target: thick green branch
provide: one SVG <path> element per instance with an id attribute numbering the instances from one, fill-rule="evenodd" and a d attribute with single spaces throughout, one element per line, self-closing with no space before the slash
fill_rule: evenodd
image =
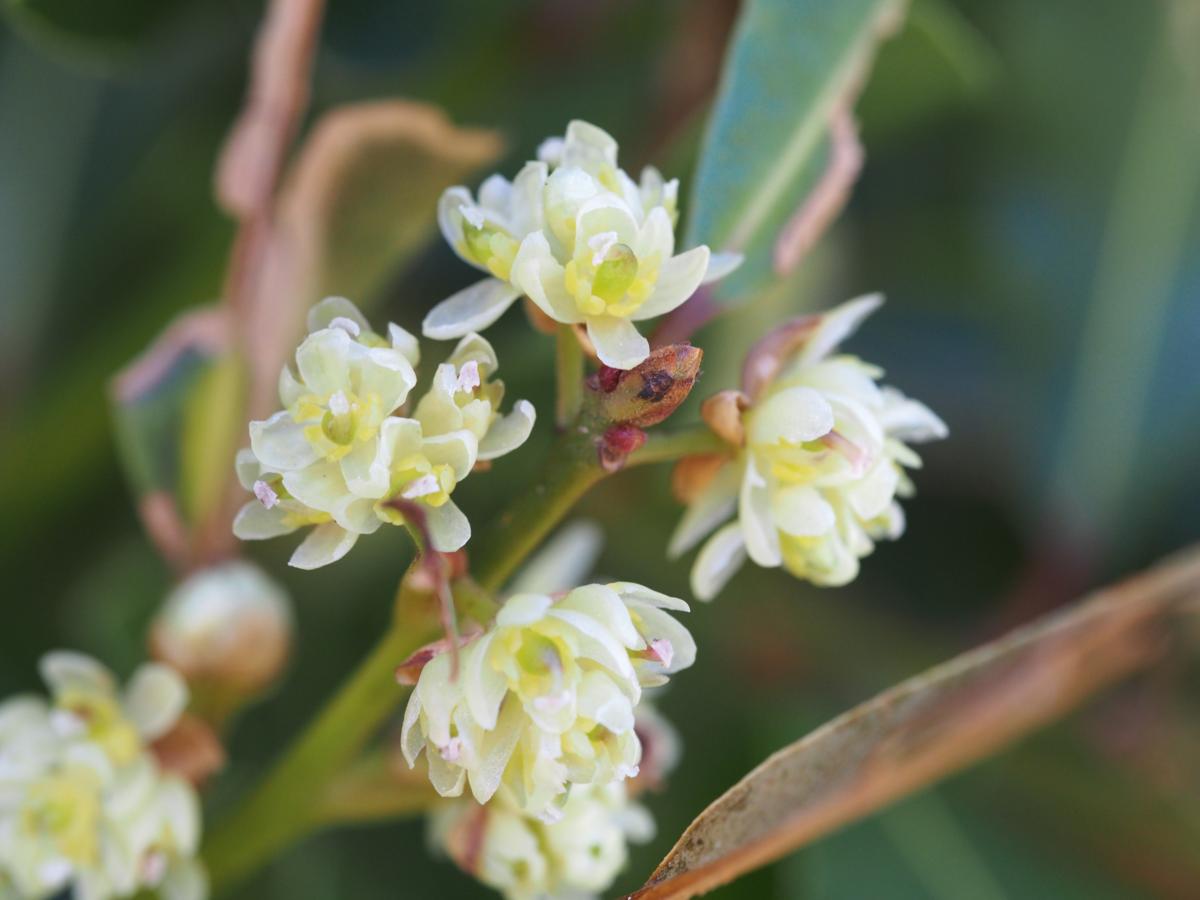
<path id="1" fill-rule="evenodd" d="M 395 667 L 417 648 L 440 635 L 436 611 L 426 595 L 402 596 L 400 614 L 391 628 L 251 796 L 208 837 L 202 852 L 215 890 L 249 874 L 290 843 L 304 835 L 325 818 L 318 801 L 330 780 L 349 765 L 362 746 L 377 730 L 403 697 L 393 675 Z"/>
<path id="2" fill-rule="evenodd" d="M 559 428 L 565 428 L 578 417 L 584 397 L 584 362 L 582 349 L 573 327 L 569 325 L 559 325 L 556 337 L 556 423 Z"/>

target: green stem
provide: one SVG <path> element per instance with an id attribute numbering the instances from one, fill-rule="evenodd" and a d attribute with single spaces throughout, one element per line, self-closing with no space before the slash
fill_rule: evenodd
<path id="1" fill-rule="evenodd" d="M 205 842 L 203 854 L 215 891 L 253 872 L 274 854 L 315 827 L 323 818 L 318 799 L 331 779 L 346 767 L 404 696 L 394 680 L 394 668 L 420 646 L 438 637 L 440 631 L 426 601 L 407 603 L 402 596 L 400 616 L 376 646 L 255 791 Z"/>
<path id="2" fill-rule="evenodd" d="M 509 509 L 494 520 L 471 542 L 477 549 L 472 555 L 471 570 L 476 582 L 487 591 L 495 591 L 504 585 L 523 561 L 563 519 L 587 490 L 606 474 L 599 464 L 593 436 L 590 430 L 567 432 L 556 445 L 538 483 L 522 493 Z"/>
<path id="3" fill-rule="evenodd" d="M 575 421 L 579 415 L 583 400 L 584 359 L 582 349 L 573 327 L 569 325 L 559 325 L 556 336 L 556 423 L 559 429 L 563 429 Z"/>
<path id="4" fill-rule="evenodd" d="M 326 804 L 334 780 L 349 769 L 357 753 L 404 697 L 393 678 L 394 668 L 416 649 L 440 636 L 435 597 L 403 590 L 394 625 L 248 800 L 211 834 L 202 851 L 216 890 L 248 875 L 283 848 L 316 827 L 334 822 L 339 806 Z M 595 441 L 603 425 L 583 424 L 563 435 L 555 446 L 539 482 L 522 494 L 512 507 L 473 538 L 472 570 L 476 583 L 487 592 L 497 591 L 591 487 L 607 474 L 599 464 Z M 720 452 L 725 446 L 705 428 L 700 426 L 673 433 L 652 433 L 645 445 L 629 457 L 628 465 L 668 461 L 693 453 Z M 408 812 L 408 795 L 396 802 Z M 413 804 L 423 802 L 414 794 Z"/>
<path id="5" fill-rule="evenodd" d="M 673 431 L 652 431 L 648 433 L 646 443 L 628 457 L 626 465 L 631 466 L 674 461 L 686 456 L 708 454 L 724 454 L 732 452 L 730 445 L 722 440 L 705 425 L 700 424 Z"/>

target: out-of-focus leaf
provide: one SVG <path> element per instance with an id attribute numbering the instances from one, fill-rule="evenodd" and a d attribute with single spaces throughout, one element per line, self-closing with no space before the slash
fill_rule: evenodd
<path id="1" fill-rule="evenodd" d="M 917 128 L 937 114 L 980 98 L 995 81 L 1000 63 L 994 50 L 980 32 L 947 0 L 914 0 L 904 29 L 880 51 L 870 83 L 865 90 L 858 107 L 867 140 Z"/>
<path id="2" fill-rule="evenodd" d="M 147 352 L 113 380 L 111 395 L 119 449 L 134 489 L 139 495 L 139 508 L 148 531 L 168 559 L 178 562 L 187 556 L 190 528 L 219 501 L 228 481 L 240 428 L 235 419 L 241 412 L 240 365 L 230 348 L 227 318 L 223 310 L 210 308 L 186 314 L 171 325 Z"/>
<path id="3" fill-rule="evenodd" d="M 736 29 L 690 196 L 691 212 L 686 243 L 745 253 L 747 259 L 740 270 L 713 287 L 715 300 L 730 304 L 759 288 L 772 277 L 774 248 L 781 229 L 824 175 L 830 121 L 838 113 L 846 114 L 862 83 L 880 39 L 897 25 L 905 8 L 904 0 L 753 0 L 745 7 Z"/>
<path id="4" fill-rule="evenodd" d="M 309 302 L 334 293 L 366 301 L 389 273 L 422 247 L 434 222 L 436 203 L 443 189 L 469 179 L 474 172 L 497 159 L 504 146 L 498 134 L 491 130 L 455 127 L 438 107 L 407 101 L 386 101 L 342 107 L 326 115 L 316 126 L 292 172 L 282 199 L 281 214 L 302 248 L 301 264 L 312 265 L 306 285 Z"/>
<path id="5" fill-rule="evenodd" d="M 848 712 L 770 757 L 699 815 L 636 896 L 640 900 L 692 897 L 775 859 L 839 827 L 997 751 L 1015 739 L 1067 712 L 1089 695 L 1130 672 L 1159 660 L 1180 632 L 1184 613 L 1195 614 L 1200 598 L 1200 546 L 1183 553 L 1134 578 L 915 677 Z"/>
<path id="6" fill-rule="evenodd" d="M 314 302 L 329 294 L 345 295 L 361 305 L 377 291 L 382 281 L 423 247 L 434 225 L 437 199 L 445 188 L 466 180 L 474 171 L 499 157 L 503 142 L 494 131 L 456 127 L 438 107 L 410 101 L 382 101 L 348 105 L 329 112 L 318 122 L 288 174 L 279 198 L 277 229 L 263 287 L 249 315 L 248 331 L 255 349 L 252 413 L 263 413 L 272 396 L 278 372 L 303 331 L 306 313 Z"/>
<path id="7" fill-rule="evenodd" d="M 198 375 L 185 400 L 182 420 L 180 497 L 187 520 L 194 522 L 202 521 L 220 502 L 221 493 L 230 480 L 234 455 L 239 445 L 244 442 L 244 425 L 240 417 L 244 386 L 244 368 L 237 355 L 227 352 L 211 360 Z"/>
<path id="8" fill-rule="evenodd" d="M 188 5 L 189 0 L 3 0 L 0 7 L 16 28 L 49 46 L 92 57 L 123 55 L 133 51 Z"/>

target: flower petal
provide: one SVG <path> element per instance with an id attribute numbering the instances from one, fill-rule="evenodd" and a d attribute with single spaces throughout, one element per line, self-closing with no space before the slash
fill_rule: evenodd
<path id="1" fill-rule="evenodd" d="M 357 325 L 361 333 L 368 333 L 372 330 L 368 321 L 355 304 L 346 298 L 337 296 L 331 296 L 320 301 L 310 308 L 307 318 L 307 328 L 310 333 L 331 327 L 333 320 L 338 318 L 347 320 Z"/>
<path id="2" fill-rule="evenodd" d="M 762 567 L 778 567 L 782 561 L 779 538 L 771 510 L 771 495 L 766 481 L 757 470 L 753 457 L 748 460 L 743 477 L 739 500 L 739 521 L 742 527 L 748 554 L 753 561 Z"/>
<path id="3" fill-rule="evenodd" d="M 475 205 L 469 191 L 464 186 L 455 186 L 445 190 L 438 201 L 437 214 L 438 225 L 446 241 L 457 256 L 472 267 L 487 270 L 467 253 L 463 233 L 461 207 Z"/>
<path id="4" fill-rule="evenodd" d="M 497 627 L 519 626 L 528 625 L 540 620 L 553 603 L 551 597 L 537 593 L 518 593 L 512 595 L 505 600 L 496 616 L 495 623 Z"/>
<path id="5" fill-rule="evenodd" d="M 834 426 L 834 413 L 827 399 L 820 393 L 812 388 L 797 386 L 775 392 L 757 406 L 749 417 L 748 439 L 751 444 L 768 446 L 780 443 L 798 444 L 818 439 L 831 431 Z"/>
<path id="6" fill-rule="evenodd" d="M 134 674 L 125 692 L 123 706 L 140 735 L 150 743 L 167 732 L 175 723 L 188 704 L 188 689 L 182 677 L 173 669 L 157 663 L 149 663 L 140 667 Z"/>
<path id="7" fill-rule="evenodd" d="M 284 488 L 297 500 L 310 508 L 332 514 L 335 508 L 341 505 L 349 490 L 338 463 L 334 462 L 322 462 L 299 470 L 285 473 L 282 480 Z"/>
<path id="8" fill-rule="evenodd" d="M 462 668 L 463 690 L 471 715 L 477 724 L 485 730 L 489 731 L 495 728 L 501 704 L 508 689 L 507 681 L 503 675 L 491 666 L 488 653 L 495 635 L 494 630 L 473 642 L 464 650 Z"/>
<path id="9" fill-rule="evenodd" d="M 469 475 L 478 457 L 478 443 L 473 433 L 464 428 L 447 434 L 426 438 L 422 445 L 422 451 L 433 465 L 447 464 L 453 469 L 456 481 L 461 481 Z"/>
<path id="10" fill-rule="evenodd" d="M 640 229 L 633 248 L 639 259 L 656 254 L 661 261 L 669 260 L 674 255 L 674 229 L 669 215 L 666 210 L 659 206 L 651 209 Z"/>
<path id="11" fill-rule="evenodd" d="M 358 442 L 348 454 L 339 461 L 341 474 L 347 489 L 360 497 L 377 499 L 381 498 L 388 492 L 390 485 L 389 459 L 381 451 L 383 445 L 380 436 L 376 435 L 372 439 Z"/>
<path id="12" fill-rule="evenodd" d="M 521 290 L 496 278 L 487 278 L 461 290 L 435 306 L 425 318 L 422 324 L 423 334 L 427 337 L 440 340 L 459 338 L 473 331 L 482 330 L 497 320 L 520 294 Z"/>
<path id="13" fill-rule="evenodd" d="M 609 193 L 600 193 L 583 203 L 577 214 L 575 240 L 573 255 L 577 258 L 581 256 L 588 257 L 593 255 L 594 251 L 589 242 L 594 236 L 610 232 L 615 233 L 619 242 L 633 247 L 638 243 L 639 233 L 637 221 L 626 203 L 618 197 Z"/>
<path id="14" fill-rule="evenodd" d="M 408 359 L 401 351 L 389 347 L 369 348 L 354 366 L 359 394 L 377 396 L 383 413 L 390 414 L 403 404 L 416 381 L 415 373 Z"/>
<path id="15" fill-rule="evenodd" d="M 289 561 L 289 565 L 300 569 L 311 570 L 333 563 L 346 555 L 358 539 L 358 535 L 344 529 L 335 523 L 330 522 L 315 527 L 295 551 Z"/>
<path id="16" fill-rule="evenodd" d="M 712 253 L 709 259 L 708 267 L 700 284 L 710 284 L 727 276 L 740 267 L 744 260 L 744 255 L 736 252 L 720 252 Z"/>
<path id="17" fill-rule="evenodd" d="M 610 316 L 600 316 L 587 319 L 588 334 L 601 361 L 606 365 L 616 369 L 627 370 L 635 367 L 644 361 L 649 355 L 650 350 L 649 343 L 629 320 Z"/>
<path id="18" fill-rule="evenodd" d="M 317 461 L 319 454 L 304 434 L 304 426 L 294 421 L 289 413 L 285 410 L 276 413 L 266 420 L 252 421 L 249 426 L 251 449 L 263 467 L 280 472 L 302 469 Z"/>
<path id="19" fill-rule="evenodd" d="M 743 564 L 746 558 L 746 548 L 740 523 L 734 522 L 717 531 L 707 542 L 698 555 L 691 572 L 690 580 L 693 593 L 699 600 L 708 601 L 714 598 Z"/>
<path id="20" fill-rule="evenodd" d="M 800 366 L 812 364 L 826 356 L 855 331 L 864 319 L 878 308 L 883 302 L 882 294 L 869 294 L 843 303 L 823 315 L 819 324 L 798 354 L 796 362 Z"/>
<path id="21" fill-rule="evenodd" d="M 554 257 L 544 233 L 537 230 L 526 236 L 522 241 L 511 268 L 511 282 L 524 293 L 547 315 L 556 321 L 567 324 L 581 323 L 584 319 L 579 313 L 574 299 L 567 291 L 564 285 L 564 268 Z"/>
<path id="22" fill-rule="evenodd" d="M 832 507 L 815 488 L 805 485 L 792 485 L 777 489 L 772 496 L 771 508 L 777 527 L 787 534 L 798 537 L 816 537 L 827 533 L 835 526 L 836 516 Z"/>
<path id="23" fill-rule="evenodd" d="M 301 344 L 296 353 L 296 362 L 300 377 L 309 391 L 323 397 L 344 389 L 349 385 L 349 359 L 355 348 L 361 349 L 348 332 L 340 328 L 327 328 L 309 335 Z"/>
<path id="24" fill-rule="evenodd" d="M 45 653 L 39 661 L 39 671 L 42 678 L 49 687 L 52 694 L 78 687 L 91 691 L 99 691 L 110 694 L 116 691 L 116 681 L 110 670 L 92 657 L 73 651 L 59 650 Z"/>
<path id="25" fill-rule="evenodd" d="M 692 296 L 701 282 L 709 265 L 709 249 L 704 245 L 667 259 L 662 265 L 652 294 L 632 315 L 633 320 L 638 321 L 662 315 L 675 309 Z"/>
<path id="26" fill-rule="evenodd" d="M 668 558 L 675 559 L 692 548 L 719 525 L 733 515 L 736 509 L 741 473 L 740 466 L 731 461 L 721 466 L 713 480 L 689 505 L 671 537 L 667 549 Z"/>
<path id="27" fill-rule="evenodd" d="M 440 552 L 446 553 L 458 550 L 469 541 L 471 534 L 471 526 L 467 518 L 451 499 L 439 507 L 426 507 L 426 522 L 434 549 Z"/>
<path id="28" fill-rule="evenodd" d="M 268 510 L 257 500 L 251 500 L 242 506 L 235 517 L 232 528 L 234 535 L 242 540 L 260 540 L 269 539 L 291 533 L 296 527 L 284 523 L 284 510 L 278 506 Z"/>
<path id="29" fill-rule="evenodd" d="M 567 127 L 562 147 L 561 166 L 577 166 L 592 173 L 605 164 L 616 167 L 618 146 L 614 138 L 602 129 L 583 120 L 572 120 Z"/>
<path id="30" fill-rule="evenodd" d="M 523 445 L 531 433 L 536 420 L 536 411 L 532 404 L 525 400 L 518 400 L 510 413 L 495 419 L 479 444 L 479 460 L 491 460 L 507 454 Z"/>

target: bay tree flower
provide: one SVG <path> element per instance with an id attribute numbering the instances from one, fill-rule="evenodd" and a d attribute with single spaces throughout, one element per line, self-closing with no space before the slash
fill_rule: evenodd
<path id="1" fill-rule="evenodd" d="M 435 848 L 445 852 L 459 867 L 511 900 L 537 900 L 567 897 L 578 898 L 595 897 L 608 889 L 627 861 L 629 842 L 644 843 L 654 836 L 654 823 L 646 809 L 631 801 L 624 784 L 614 783 L 574 787 L 563 805 L 561 819 L 548 824 L 525 814 L 502 795 L 484 807 L 466 799 L 444 804 L 430 816 L 430 839 Z"/>
<path id="2" fill-rule="evenodd" d="M 274 680 L 285 663 L 292 643 L 293 621 L 291 601 L 285 590 L 253 564 L 242 560 L 231 560 L 199 571 L 189 576 L 169 594 L 150 626 L 150 644 L 154 656 L 182 674 L 192 685 L 245 697 L 261 691 Z"/>
<path id="3" fill-rule="evenodd" d="M 50 721 L 56 732 L 65 739 L 85 740 L 103 751 L 113 765 L 120 766 L 134 761 L 147 744 L 166 734 L 186 708 L 189 694 L 184 681 L 172 668 L 156 663 L 143 664 L 134 674 L 125 689 L 119 689 L 114 675 L 102 664 L 88 656 L 70 651 L 54 651 L 43 656 L 40 663 L 41 674 L 50 689 L 52 701 Z"/>
<path id="4" fill-rule="evenodd" d="M 144 890 L 155 890 L 167 900 L 201 900 L 208 893 L 204 876 L 195 859 L 200 833 L 199 805 L 192 786 L 182 779 L 161 769 L 149 745 L 172 727 L 187 699 L 181 680 L 154 663 L 139 669 L 124 692 L 119 694 L 113 676 L 101 664 L 83 655 L 60 651 L 44 656 L 41 667 L 52 693 L 50 702 L 34 696 L 19 696 L 0 704 L 0 881 L 14 898 L 46 898 L 69 889 L 74 897 L 92 900 L 132 896 Z"/>
<path id="5" fill-rule="evenodd" d="M 659 171 L 648 167 L 636 183 L 617 164 L 618 143 L 599 127 L 577 120 L 569 124 L 564 138 L 544 142 L 537 160 L 527 164 L 511 183 L 496 174 L 484 181 L 476 199 L 463 186 L 446 190 L 439 205 L 439 225 L 448 243 L 464 261 L 490 275 L 437 305 L 424 320 L 424 334 L 437 339 L 453 338 L 491 325 L 521 295 L 527 296 L 542 312 L 560 324 L 584 325 L 601 361 L 612 368 L 629 369 L 645 360 L 650 346 L 633 323 L 662 315 L 683 304 L 702 283 L 724 276 L 741 261 L 735 254 L 712 258 L 706 245 L 675 254 L 678 181 L 665 181 Z"/>
<path id="6" fill-rule="evenodd" d="M 527 439 L 536 417 L 531 403 L 518 401 L 509 415 L 499 414 L 504 384 L 492 378 L 499 365 L 490 344 L 478 335 L 468 334 L 435 374 L 429 392 L 417 402 L 411 417 L 403 414 L 416 380 L 412 365 L 418 356 L 414 337 L 393 324 L 386 341 L 368 330 L 360 313 L 346 300 L 331 297 L 314 308 L 309 334 L 296 353 L 297 373 L 285 366 L 280 379 L 281 412 L 250 426 L 251 447 L 237 456 L 239 481 L 256 496 L 235 517 L 234 532 L 243 539 L 265 539 L 313 527 L 291 558 L 291 565 L 310 570 L 341 559 L 362 535 L 374 533 L 383 523 L 406 524 L 396 500 L 419 505 L 434 548 L 447 553 L 461 548 L 470 537 L 470 524 L 449 496 L 480 460 L 491 460 L 515 449 Z"/>
<path id="7" fill-rule="evenodd" d="M 571 785 L 604 784 L 637 775 L 641 752 L 633 715 L 645 687 L 665 684 L 668 675 L 690 666 L 695 656 L 695 640 L 669 612 L 688 610 L 684 602 L 631 583 L 580 586 L 558 598 L 536 593 L 516 594 L 506 600 L 489 628 L 460 647 L 460 672 L 454 677 L 450 652 L 439 653 L 423 666 L 406 710 L 400 748 L 411 767 L 424 750 L 431 782 L 442 796 L 459 796 L 468 784 L 477 803 L 487 803 L 502 787 L 522 811 L 549 821 L 558 817 Z"/>
<path id="8" fill-rule="evenodd" d="M 711 600 L 748 557 L 762 567 L 782 567 L 795 576 L 823 586 L 842 586 L 857 577 L 861 558 L 871 553 L 877 540 L 899 538 L 906 522 L 898 500 L 914 490 L 905 470 L 920 466 L 920 459 L 908 444 L 945 437 L 945 424 L 924 405 L 879 382 L 883 371 L 853 356 L 833 352 L 882 301 L 877 295 L 850 301 L 824 315 L 802 318 L 768 335 L 750 352 L 743 374 L 743 392 L 719 395 L 706 405 L 706 419 L 734 445 L 732 457 L 716 468 L 704 466 L 707 483 L 695 495 L 669 543 L 669 556 L 685 553 L 716 529 L 699 554 L 692 570 L 692 589 L 698 598 Z"/>

